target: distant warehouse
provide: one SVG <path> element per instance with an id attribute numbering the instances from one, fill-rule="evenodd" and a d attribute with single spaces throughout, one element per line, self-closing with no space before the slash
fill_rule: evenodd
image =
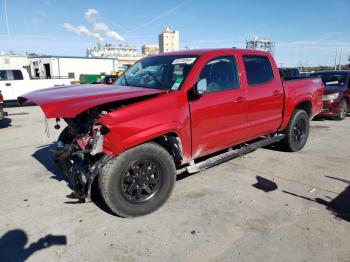
<path id="1" fill-rule="evenodd" d="M 118 59 L 114 58 L 100 58 L 96 57 L 92 58 L 88 57 L 66 56 L 28 56 L 29 63 L 29 67 L 28 67 L 30 75 L 34 78 L 72 78 L 78 81 L 81 74 L 109 74 L 112 72 L 117 72 L 119 68 L 119 64 Z"/>

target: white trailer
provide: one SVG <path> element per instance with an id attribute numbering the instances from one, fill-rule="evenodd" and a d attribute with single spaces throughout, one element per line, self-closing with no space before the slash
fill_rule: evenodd
<path id="1" fill-rule="evenodd" d="M 85 57 L 63 56 L 37 56 L 33 57 L 28 57 L 30 65 L 30 73 L 32 77 L 43 78 L 60 78 L 64 77 L 79 80 L 79 76 L 82 74 L 109 74 L 112 72 L 117 72 L 119 67 L 119 61 L 115 58 L 95 58 Z"/>

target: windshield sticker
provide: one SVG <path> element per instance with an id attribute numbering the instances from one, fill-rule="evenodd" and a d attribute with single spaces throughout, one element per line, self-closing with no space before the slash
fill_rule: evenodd
<path id="1" fill-rule="evenodd" d="M 171 89 L 172 90 L 178 90 L 178 89 L 180 86 L 183 80 L 183 77 L 178 77 L 180 78 L 177 78 Z"/>
<path id="2" fill-rule="evenodd" d="M 185 64 L 190 65 L 194 63 L 196 59 L 197 58 L 178 58 L 180 59 L 175 59 L 172 63 L 173 65 L 180 64 Z"/>

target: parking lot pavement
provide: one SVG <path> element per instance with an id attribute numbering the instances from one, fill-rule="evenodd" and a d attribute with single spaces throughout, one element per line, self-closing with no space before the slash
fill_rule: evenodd
<path id="1" fill-rule="evenodd" d="M 14 261 L 20 261 L 27 258 L 31 261 L 350 261 L 350 117 L 343 121 L 312 121 L 309 141 L 303 151 L 296 153 L 288 153 L 263 149 L 191 176 L 180 175 L 171 198 L 159 211 L 147 216 L 131 219 L 125 219 L 111 215 L 97 196 L 95 202 L 79 204 L 64 197 L 71 192 L 64 178 L 50 161 L 50 146 L 57 137 L 58 131 L 53 128 L 53 121 L 48 121 L 49 137 L 45 133 L 45 119 L 38 107 L 8 108 L 9 116 L 0 125 L 0 262 L 10 258 Z"/>

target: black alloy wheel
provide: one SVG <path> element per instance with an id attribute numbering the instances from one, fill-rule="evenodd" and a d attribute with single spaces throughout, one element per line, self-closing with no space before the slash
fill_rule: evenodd
<path id="1" fill-rule="evenodd" d="M 294 142 L 298 145 L 302 143 L 304 143 L 306 132 L 307 128 L 306 127 L 307 124 L 304 118 L 299 118 L 296 122 L 293 128 L 293 134 Z"/>
<path id="2" fill-rule="evenodd" d="M 133 203 L 139 203 L 147 201 L 152 199 L 156 195 L 160 188 L 162 183 L 163 183 L 164 175 L 159 164 L 153 159 L 141 159 L 133 162 L 129 164 L 122 177 L 121 182 L 121 189 L 124 197 L 129 201 Z"/>
<path id="3" fill-rule="evenodd" d="M 100 191 L 108 207 L 116 214 L 123 217 L 135 217 L 145 215 L 154 212 L 164 204 L 169 197 L 174 187 L 176 179 L 176 168 L 173 158 L 166 149 L 160 145 L 153 142 L 149 142 L 137 146 L 126 151 L 108 161 L 102 168 L 98 177 Z"/>

